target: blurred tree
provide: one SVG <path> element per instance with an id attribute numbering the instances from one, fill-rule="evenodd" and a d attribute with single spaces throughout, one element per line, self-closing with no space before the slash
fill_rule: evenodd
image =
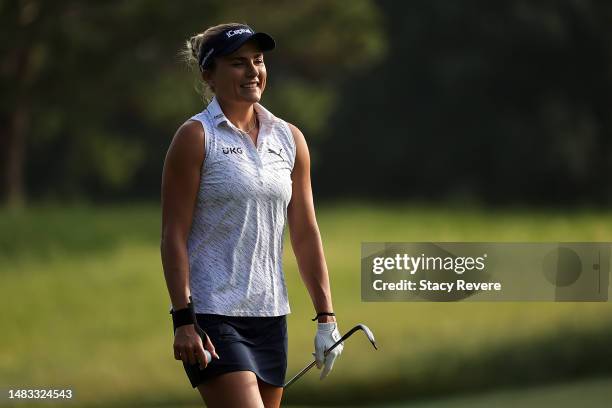
<path id="1" fill-rule="evenodd" d="M 20 206 L 24 201 L 23 170 L 23 161 L 26 138 L 31 111 L 30 107 L 32 86 L 38 76 L 40 65 L 37 55 L 39 51 L 35 41 L 41 27 L 40 10 L 36 2 L 20 2 L 10 1 L 1 3 L 3 34 L 0 39 L 2 45 L 3 55 L 0 65 L 0 72 L 3 98 L 1 107 L 2 125 L 2 137 L 0 141 L 2 148 L 2 179 L 6 194 L 8 204 L 12 206 Z"/>
<path id="2" fill-rule="evenodd" d="M 131 196 L 158 197 L 162 162 L 172 134 L 183 120 L 204 108 L 193 88 L 196 75 L 190 76 L 177 55 L 185 39 L 211 25 L 226 21 L 245 22 L 273 34 L 280 45 L 269 57 L 270 79 L 264 102 L 276 113 L 301 125 L 316 138 L 334 104 L 336 79 L 355 67 L 363 66 L 381 56 L 384 50 L 380 27 L 380 16 L 369 0 L 351 2 L 312 0 L 304 2 L 282 1 L 186 1 L 179 3 L 155 0 L 89 2 L 79 1 L 48 2 L 40 0 L 0 1 L 0 21 L 3 50 L 0 64 L 3 98 L 1 110 L 4 160 L 1 168 L 4 201 L 16 205 L 22 202 L 26 193 L 34 197 L 88 197 L 103 199 Z"/>

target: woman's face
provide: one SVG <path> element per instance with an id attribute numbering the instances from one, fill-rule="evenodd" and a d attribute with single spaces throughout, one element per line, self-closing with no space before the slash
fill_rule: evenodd
<path id="1" fill-rule="evenodd" d="M 259 101 L 265 88 L 267 74 L 262 53 L 255 42 L 249 41 L 233 53 L 226 56 L 217 57 L 215 61 L 215 66 L 213 70 L 205 72 L 204 78 L 209 84 L 219 99 L 230 102 L 255 103 Z"/>

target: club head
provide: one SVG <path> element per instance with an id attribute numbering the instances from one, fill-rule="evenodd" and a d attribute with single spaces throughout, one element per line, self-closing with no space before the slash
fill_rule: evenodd
<path id="1" fill-rule="evenodd" d="M 368 339 L 376 350 L 378 349 L 376 343 L 374 336 L 371 330 L 366 326 L 362 324 L 358 324 L 357 327 L 362 330 L 363 330 L 366 335 Z"/>

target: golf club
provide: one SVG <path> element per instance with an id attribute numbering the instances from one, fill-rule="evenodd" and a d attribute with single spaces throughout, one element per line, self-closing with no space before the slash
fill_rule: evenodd
<path id="1" fill-rule="evenodd" d="M 358 324 L 345 334 L 335 343 L 328 349 L 324 353 L 325 356 L 339 344 L 350 337 L 355 331 L 361 330 L 364 332 L 368 339 L 376 350 L 378 349 L 375 340 L 374 336 L 371 330 L 366 326 L 362 324 Z M 316 360 L 308 365 L 286 383 L 283 386 L 285 389 L 295 382 L 314 366 L 316 364 Z"/>

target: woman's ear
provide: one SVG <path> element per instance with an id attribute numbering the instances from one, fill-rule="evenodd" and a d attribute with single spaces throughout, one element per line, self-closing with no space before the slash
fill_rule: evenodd
<path id="1" fill-rule="evenodd" d="M 212 78 L 212 74 L 210 70 L 204 70 L 202 73 L 202 77 L 203 81 L 207 83 L 211 90 L 214 92 L 214 82 Z"/>

